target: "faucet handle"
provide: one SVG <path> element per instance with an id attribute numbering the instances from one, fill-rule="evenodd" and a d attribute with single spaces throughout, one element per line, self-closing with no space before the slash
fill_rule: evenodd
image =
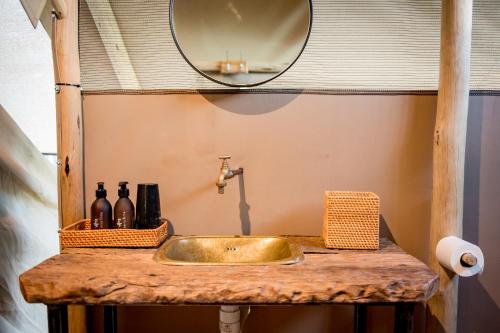
<path id="1" fill-rule="evenodd" d="M 231 158 L 231 155 L 222 155 L 224 156 L 219 156 L 219 159 L 224 160 L 224 161 Z"/>

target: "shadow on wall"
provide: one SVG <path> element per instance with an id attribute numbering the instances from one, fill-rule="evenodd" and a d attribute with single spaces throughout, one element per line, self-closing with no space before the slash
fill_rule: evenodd
<path id="1" fill-rule="evenodd" d="M 389 227 L 385 219 L 382 215 L 379 215 L 379 238 L 385 238 L 395 243 L 395 240 L 393 235 L 389 228 Z"/>
<path id="2" fill-rule="evenodd" d="M 407 117 L 401 142 L 401 150 L 397 157 L 398 168 L 397 172 L 398 176 L 396 186 L 396 200 L 405 205 L 405 214 L 408 218 L 412 216 L 420 216 L 419 226 L 410 232 L 400 228 L 405 224 L 398 223 L 400 230 L 393 230 L 396 236 L 398 245 L 402 246 L 404 250 L 415 256 L 424 262 L 428 262 L 428 238 L 430 228 L 431 206 L 432 176 L 433 126 L 434 122 L 437 99 L 426 101 L 419 99 L 410 99 L 408 103 L 409 112 Z M 423 113 L 423 109 L 429 109 L 434 112 Z M 389 225 L 395 222 L 389 219 Z"/>
<path id="3" fill-rule="evenodd" d="M 239 207 L 241 227 L 241 231 L 242 235 L 251 235 L 251 225 L 249 213 L 250 206 L 246 200 L 246 196 L 244 178 L 244 174 L 238 175 L 239 187 L 239 194 L 240 198 Z"/>
<path id="4" fill-rule="evenodd" d="M 224 110 L 242 115 L 257 115 L 272 112 L 278 110 L 291 102 L 298 97 L 301 91 L 296 91 L 292 94 L 276 94 L 276 92 L 270 94 L 263 92 L 260 93 L 260 99 L 258 107 L 255 107 L 255 94 L 243 92 L 239 93 L 199 93 L 202 97 L 212 104 Z"/>
<path id="5" fill-rule="evenodd" d="M 469 278 L 461 278 L 459 283 L 458 310 L 458 332 L 475 332 L 479 333 L 500 332 L 500 292 L 498 288 L 499 270 L 498 238 L 500 234 L 498 219 L 500 215 L 500 176 L 498 172 L 500 168 L 500 158 L 498 147 L 500 140 L 500 115 L 498 111 L 499 98 L 478 96 L 471 96 L 470 100 L 468 126 L 467 132 L 464 199 L 463 239 L 480 246 L 485 256 L 485 270 L 482 275 Z"/>

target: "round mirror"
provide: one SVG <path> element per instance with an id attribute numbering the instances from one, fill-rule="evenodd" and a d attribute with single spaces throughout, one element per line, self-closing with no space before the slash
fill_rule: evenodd
<path id="1" fill-rule="evenodd" d="M 312 17 L 312 6 L 310 0 L 170 0 L 170 26 L 178 49 L 189 64 L 202 75 L 216 82 L 233 87 L 247 87 L 262 84 L 282 74 L 297 60 L 305 46 L 310 32 Z"/>

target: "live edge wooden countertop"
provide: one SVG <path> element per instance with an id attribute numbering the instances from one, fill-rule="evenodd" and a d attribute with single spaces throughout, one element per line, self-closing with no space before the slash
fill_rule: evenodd
<path id="1" fill-rule="evenodd" d="M 324 248 L 320 237 L 289 237 L 290 241 L 302 244 L 306 259 L 299 264 L 264 266 L 173 266 L 156 263 L 152 258 L 156 249 L 67 248 L 60 254 L 48 259 L 20 276 L 21 290 L 27 302 L 51 304 L 279 304 L 372 303 L 425 302 L 437 291 L 438 277 L 424 264 L 387 240 L 381 240 L 380 250 L 329 250 Z"/>

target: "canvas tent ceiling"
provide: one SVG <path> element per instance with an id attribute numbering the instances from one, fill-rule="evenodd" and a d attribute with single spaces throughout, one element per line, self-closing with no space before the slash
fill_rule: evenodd
<path id="1" fill-rule="evenodd" d="M 360 91 L 398 91 L 437 90 L 439 63 L 441 0 L 396 1 L 388 0 L 371 1 L 355 0 L 316 0 L 313 4 L 313 26 L 309 42 L 303 54 L 291 69 L 284 75 L 258 88 Z M 131 0 L 80 0 L 80 53 L 82 84 L 84 91 L 97 92 L 118 90 L 197 89 L 224 89 L 225 87 L 209 81 L 194 71 L 183 59 L 175 46 L 169 27 L 169 0 L 153 0 L 142 2 Z M 497 35 L 500 30 L 500 2 L 496 0 L 475 0 L 474 7 L 471 64 L 471 90 L 500 90 L 500 40 Z"/>
<path id="2" fill-rule="evenodd" d="M 309 43 L 301 57 L 293 67 L 281 77 L 262 86 L 268 89 L 296 89 L 358 91 L 405 91 L 436 90 L 438 85 L 440 22 L 441 0 L 419 0 L 395 2 L 390 0 L 371 1 L 357 0 L 315 0 L 314 4 L 313 27 Z M 197 73 L 186 63 L 177 50 L 170 32 L 168 18 L 169 0 L 136 1 L 132 0 L 80 0 L 79 39 L 82 83 L 83 91 L 96 92 L 123 90 L 204 89 L 224 89 L 224 87 L 209 81 Z M 475 0 L 474 5 L 471 68 L 471 90 L 500 91 L 500 41 L 498 34 L 500 27 L 500 2 L 496 0 Z M 41 16 L 45 29 L 50 28 L 50 12 L 53 0 L 21 0 L 33 23 Z"/>

